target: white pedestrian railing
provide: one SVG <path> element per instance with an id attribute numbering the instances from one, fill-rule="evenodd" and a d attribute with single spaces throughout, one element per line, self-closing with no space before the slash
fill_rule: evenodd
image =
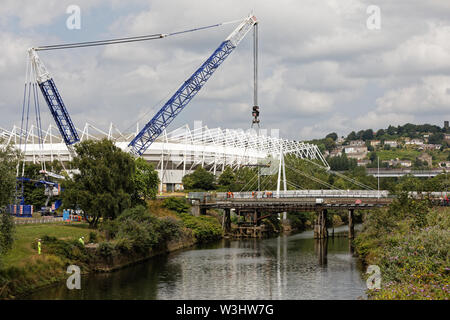
<path id="1" fill-rule="evenodd" d="M 60 217 L 49 217 L 47 218 L 16 218 L 14 221 L 14 223 L 18 225 L 23 224 L 36 224 L 47 223 L 62 222 L 64 218 Z"/>

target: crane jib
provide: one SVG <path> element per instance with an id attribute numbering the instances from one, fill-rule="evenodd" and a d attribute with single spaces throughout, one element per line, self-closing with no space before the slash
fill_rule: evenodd
<path id="1" fill-rule="evenodd" d="M 63 101 L 54 82 L 52 78 L 51 78 L 39 84 L 41 91 L 55 121 L 62 137 L 66 145 L 72 145 L 80 140 L 78 134 L 74 125 L 71 120 Z"/>
<path id="2" fill-rule="evenodd" d="M 225 60 L 235 47 L 229 40 L 223 42 L 214 52 L 196 71 L 176 92 L 130 143 L 131 151 L 137 155 L 141 155 L 148 147 L 164 130 L 173 120 L 176 116 L 193 98 L 197 94 L 221 63 Z"/>
<path id="3" fill-rule="evenodd" d="M 251 15 L 242 21 L 240 25 L 226 38 L 214 52 L 176 92 L 165 104 L 158 112 L 144 127 L 129 144 L 130 150 L 134 155 L 142 155 L 145 151 L 167 127 L 173 120 L 194 97 L 214 72 L 233 50 L 257 22 L 256 16 Z"/>

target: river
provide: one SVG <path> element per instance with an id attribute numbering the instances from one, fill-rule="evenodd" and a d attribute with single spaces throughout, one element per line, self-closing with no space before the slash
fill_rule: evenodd
<path id="1" fill-rule="evenodd" d="M 145 262 L 110 273 L 82 275 L 81 290 L 69 290 L 64 283 L 42 289 L 23 298 L 27 299 L 202 299 L 352 299 L 365 298 L 366 283 L 362 278 L 362 268 L 357 258 L 353 257 L 348 239 L 344 237 L 335 237 L 321 242 L 313 239 L 313 232 L 307 232 L 267 239 L 233 240 L 225 239 L 215 243 L 196 247 L 153 258 Z M 340 227 L 335 231 L 345 231 L 348 227 Z"/>

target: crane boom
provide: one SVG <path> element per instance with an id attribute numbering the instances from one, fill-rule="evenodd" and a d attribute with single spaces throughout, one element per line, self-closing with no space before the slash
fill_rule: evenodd
<path id="1" fill-rule="evenodd" d="M 191 75 L 174 94 L 136 136 L 129 144 L 130 152 L 136 155 L 142 155 L 145 151 L 174 119 L 193 98 L 200 90 L 213 73 L 228 56 L 257 22 L 256 16 L 250 15 L 242 21 L 238 27 L 223 41 L 210 57 Z"/>
<path id="2" fill-rule="evenodd" d="M 69 147 L 80 140 L 78 134 L 61 97 L 53 79 L 38 56 L 35 48 L 30 48 L 28 51 L 30 60 L 36 77 L 36 81 L 38 84 L 46 102 L 55 121 L 65 144 Z"/>

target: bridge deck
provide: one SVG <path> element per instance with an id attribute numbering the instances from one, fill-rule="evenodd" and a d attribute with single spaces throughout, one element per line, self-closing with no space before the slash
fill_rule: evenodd
<path id="1" fill-rule="evenodd" d="M 375 199 L 371 198 L 365 199 L 346 198 L 326 199 L 322 199 L 324 202 L 317 203 L 315 198 L 267 198 L 245 199 L 231 199 L 224 200 L 218 199 L 217 200 L 211 199 L 198 202 L 201 208 L 237 209 L 242 210 L 256 210 L 282 212 L 283 211 L 312 211 L 329 208 L 330 209 L 349 209 L 351 208 L 360 210 L 369 209 L 386 206 L 392 202 L 392 198 L 385 198 Z"/>

